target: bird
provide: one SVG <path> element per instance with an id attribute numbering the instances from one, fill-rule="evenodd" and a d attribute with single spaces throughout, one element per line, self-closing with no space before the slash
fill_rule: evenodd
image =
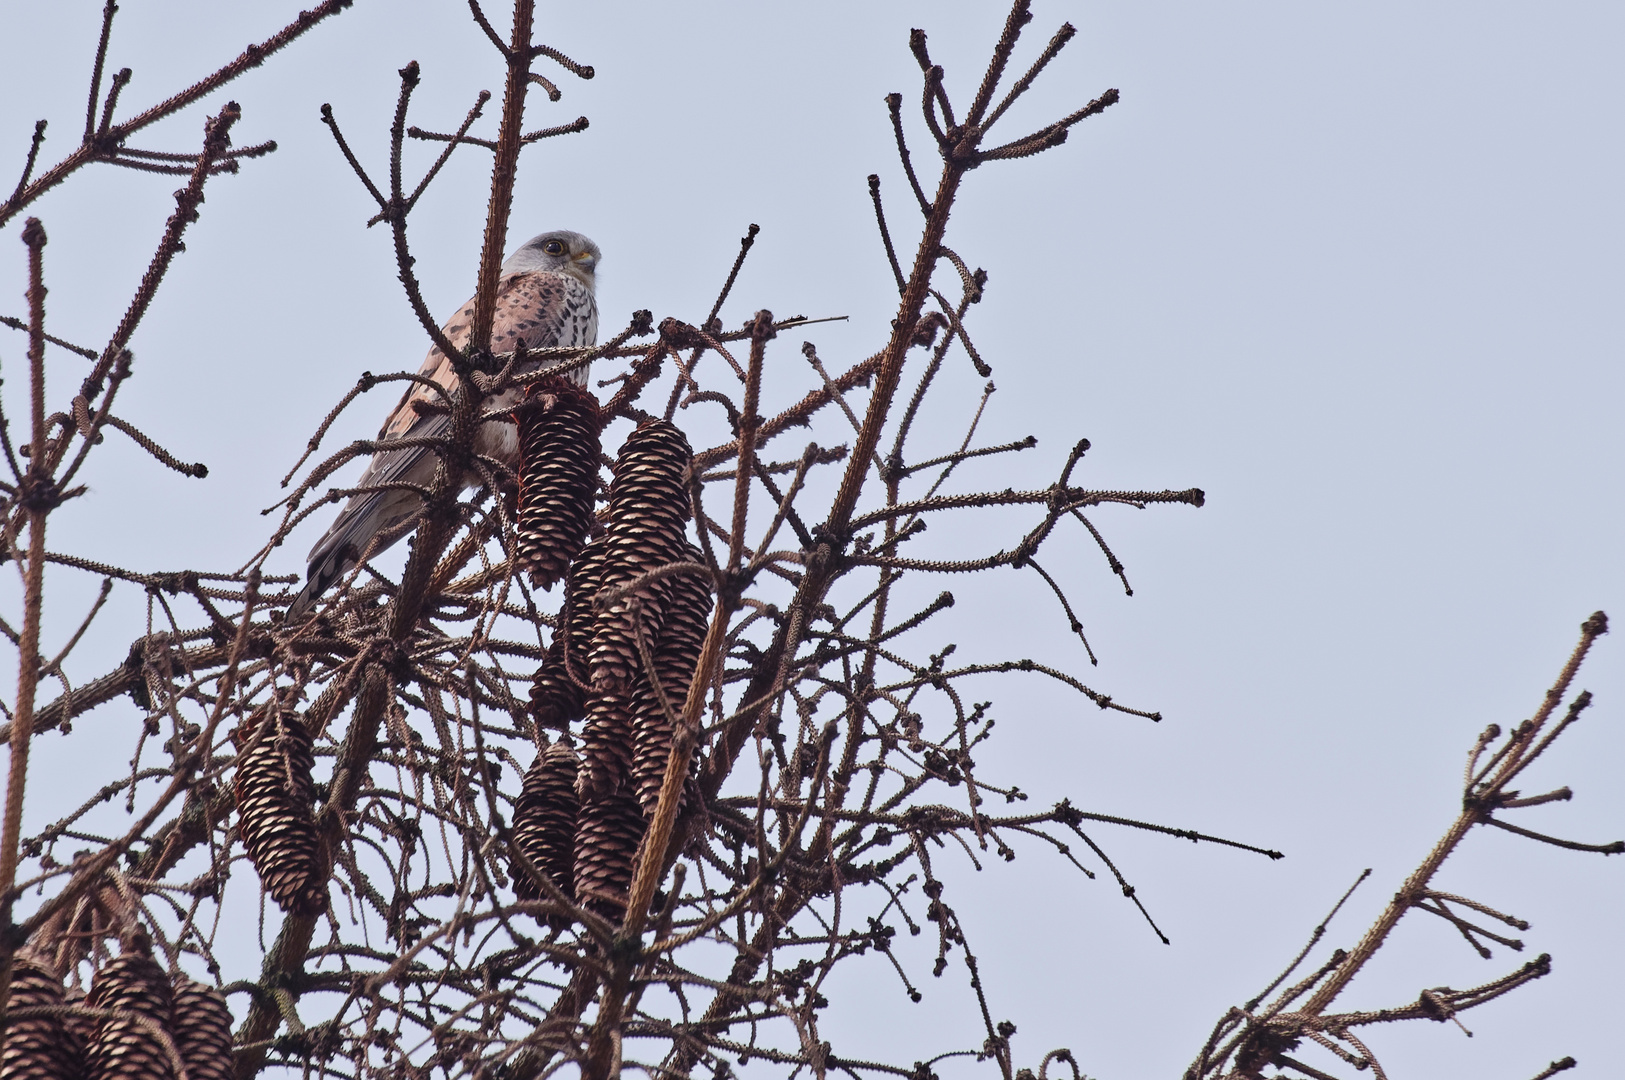
<path id="1" fill-rule="evenodd" d="M 522 244 L 502 265 L 496 296 L 490 348 L 493 353 L 508 353 L 521 344 L 528 349 L 596 345 L 595 271 L 602 254 L 595 242 L 575 231 L 557 230 L 540 234 Z M 440 460 L 432 446 L 377 450 L 355 486 L 380 489 L 355 493 L 308 556 L 307 581 L 288 609 L 287 621 L 301 619 L 333 583 L 365 559 L 374 557 L 412 530 L 425 505 L 417 489 L 429 486 Z M 414 382 L 385 420 L 378 441 L 443 437 L 452 422 L 444 409 L 420 410 L 417 405 L 443 406 L 446 399 L 429 386 Z M 494 418 L 477 427 L 473 450 L 517 469 L 520 448 L 514 424 Z M 431 347 L 418 373 L 451 394 L 458 384 L 451 360 L 437 345 Z M 465 347 L 470 336 L 476 302 L 471 298 L 442 328 L 444 336 L 458 349 Z M 523 390 L 512 387 L 481 404 L 487 414 L 518 404 Z M 567 374 L 577 385 L 586 386 L 589 366 L 583 363 Z M 471 471 L 462 478 L 465 489 L 481 482 L 478 473 Z M 542 360 L 520 366 L 518 373 L 537 369 Z"/>

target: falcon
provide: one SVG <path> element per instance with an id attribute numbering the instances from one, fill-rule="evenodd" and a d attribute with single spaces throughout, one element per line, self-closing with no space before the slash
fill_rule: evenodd
<path id="1" fill-rule="evenodd" d="M 526 242 L 503 264 L 497 292 L 490 347 L 493 353 L 507 353 L 522 344 L 529 349 L 563 346 L 589 346 L 596 343 L 595 268 L 601 256 L 597 244 L 579 233 L 561 230 L 543 233 Z M 349 502 L 308 556 L 307 582 L 288 610 L 288 620 L 299 619 L 334 582 L 365 559 L 374 557 L 412 530 L 424 507 L 417 489 L 429 486 L 440 460 L 434 448 L 422 445 L 376 452 L 355 486 L 362 489 Z M 378 436 L 379 441 L 444 437 L 452 424 L 442 407 L 420 410 L 417 406 L 443 407 L 446 398 L 427 386 L 414 382 L 387 418 Z M 519 450 L 516 427 L 506 420 L 490 420 L 477 427 L 474 452 L 506 463 L 517 472 Z M 458 384 L 450 358 L 434 345 L 418 371 L 451 395 Z M 444 336 L 460 350 L 469 341 L 474 313 L 472 298 L 443 327 Z M 494 413 L 518 404 L 523 391 L 511 388 L 484 401 L 483 410 Z M 580 386 L 588 382 L 588 366 L 575 367 L 568 376 Z M 470 471 L 462 478 L 465 489 L 479 484 L 479 474 Z M 541 360 L 522 365 L 520 372 L 536 370 Z"/>

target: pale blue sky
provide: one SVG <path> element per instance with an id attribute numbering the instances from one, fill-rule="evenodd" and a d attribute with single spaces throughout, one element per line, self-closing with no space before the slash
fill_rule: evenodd
<path id="1" fill-rule="evenodd" d="M 1159 726 L 1096 711 L 1034 683 L 993 686 L 1001 737 L 980 764 L 1047 800 L 1218 833 L 1288 852 L 1282 863 L 1155 838 L 1098 833 L 1174 943 L 1160 946 L 1106 881 L 1088 882 L 1042 852 L 951 878 L 998 1011 L 1019 1023 L 1018 1057 L 1070 1045 L 1091 1078 L 1178 1076 L 1218 1016 L 1269 980 L 1362 867 L 1376 872 L 1327 939 L 1347 946 L 1452 818 L 1464 756 L 1479 729 L 1527 716 L 1596 607 L 1625 619 L 1620 467 L 1625 458 L 1621 106 L 1625 9 L 1609 3 L 1041 3 L 1028 49 L 1066 18 L 1082 31 L 1009 124 L 1031 128 L 1115 86 L 1124 100 L 1041 159 L 972 173 L 947 241 L 991 279 L 972 326 L 998 386 L 982 430 L 988 442 L 1038 435 L 1039 449 L 964 482 L 1044 484 L 1077 436 L 1094 442 L 1079 477 L 1106 488 L 1203 486 L 1207 507 L 1097 514 L 1137 591 L 1126 599 L 1085 535 L 1071 535 L 1045 563 L 1068 583 L 1100 660 L 1090 684 L 1167 717 Z M 755 310 L 853 317 L 808 334 L 832 368 L 872 352 L 895 305 L 863 178 L 880 172 L 896 229 L 912 224 L 881 97 L 919 97 L 906 30 L 924 25 L 953 92 L 967 96 L 1004 14 L 995 4 L 601 5 L 543 8 L 543 36 L 599 73 L 533 113 L 539 126 L 589 115 L 590 131 L 534 150 L 522 165 L 513 235 L 575 227 L 601 244 L 604 323 L 641 307 L 698 321 L 750 221 L 763 230 L 724 321 Z M 396 286 L 389 242 L 316 115 L 330 101 L 363 159 L 380 170 L 398 66 L 423 63 L 414 122 L 448 128 L 500 73 L 462 4 L 359 0 L 354 9 L 207 103 L 242 102 L 239 144 L 275 137 L 279 152 L 211 186 L 202 217 L 141 332 L 122 413 L 211 477 L 186 481 L 135 455 L 104 454 L 88 476 L 95 492 L 53 518 L 52 547 L 149 569 L 238 566 L 263 538 L 276 485 L 314 425 L 361 371 L 415 367 L 426 346 Z M 1481 961 L 1444 925 L 1414 914 L 1348 1003 L 1379 1006 L 1411 1001 L 1423 986 L 1479 984 L 1549 950 L 1555 974 L 1453 1026 L 1400 1027 L 1368 1038 L 1393 1076 L 1528 1077 L 1568 1053 L 1599 1078 L 1625 1065 L 1615 1032 L 1625 999 L 1625 864 L 1494 836 L 1473 836 L 1439 884 L 1530 919 L 1526 954 Z M 94 345 L 107 338 L 162 226 L 176 180 L 86 172 L 33 208 L 47 223 L 52 329 Z M 60 157 L 79 128 L 99 3 L 8 4 L 0 50 L 0 177 L 19 167 L 34 118 L 52 120 L 44 160 Z M 1576 788 L 1574 803 L 1524 812 L 1530 826 L 1594 843 L 1625 836 L 1625 687 L 1617 636 L 1603 639 L 1581 681 L 1599 702 L 1529 785 Z M 110 64 L 135 68 L 126 107 L 141 108 L 284 22 L 293 6 L 129 1 L 119 17 Z M 871 968 L 827 1033 L 845 1052 L 908 1060 L 961 1038 L 971 1003 L 956 968 L 937 983 L 923 958 L 921 1006 Z M 471 292 L 488 165 L 477 150 L 454 161 L 413 220 L 428 303 L 446 315 Z M 1088 668 L 1037 578 L 949 581 L 961 649 L 991 625 L 1000 650 Z M 111 667 L 140 626 L 132 595 L 80 657 L 79 678 Z M 930 423 L 938 441 L 956 442 L 979 380 L 962 362 Z M 966 554 L 1004 547 L 1020 520 L 922 538 L 921 549 Z M 23 252 L 12 228 L 0 249 L 0 314 L 22 312 Z M 141 144 L 189 150 L 205 115 L 194 108 Z M 23 339 L 4 330 L 0 350 L 15 416 Z M 374 430 L 383 400 L 354 412 L 334 442 Z M 121 756 L 128 711 L 113 705 L 80 722 L 108 725 Z M 800 396 L 807 373 L 789 347 L 779 398 Z M 52 571 L 51 587 L 87 600 L 97 583 Z M 42 766 L 66 771 L 71 740 L 42 743 Z M 314 530 L 280 560 L 295 570 Z M 58 389 L 78 374 L 59 356 Z"/>

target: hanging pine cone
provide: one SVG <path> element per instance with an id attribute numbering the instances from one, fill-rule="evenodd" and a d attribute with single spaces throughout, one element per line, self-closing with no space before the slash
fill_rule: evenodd
<path id="1" fill-rule="evenodd" d="M 235 788 L 240 831 L 245 848 L 270 896 L 290 915 L 308 916 L 319 913 L 327 907 L 327 891 L 321 865 L 319 840 L 312 814 L 314 797 L 312 740 L 299 717 L 277 709 L 270 718 L 244 723 L 234 735 L 239 751 Z"/>
<path id="2" fill-rule="evenodd" d="M 541 751 L 524 778 L 521 792 L 514 806 L 513 840 L 534 866 L 547 875 L 566 896 L 573 897 L 574 881 L 574 849 L 579 803 L 575 787 L 580 759 L 569 746 L 556 741 Z M 511 869 L 516 896 L 525 900 L 542 900 L 544 895 L 516 859 Z M 549 919 L 556 928 L 562 928 L 565 919 Z"/>
<path id="3" fill-rule="evenodd" d="M 711 608 L 710 580 L 701 576 L 687 574 L 673 578 L 672 596 L 652 655 L 670 713 L 646 679 L 636 685 L 630 697 L 633 731 L 632 775 L 636 794 L 645 815 L 652 814 L 659 797 L 674 734 L 672 715 L 681 715 L 708 627 Z M 690 546 L 684 557 L 703 565 L 703 554 Z"/>
<path id="4" fill-rule="evenodd" d="M 152 957 L 133 947 L 97 971 L 85 1003 L 92 1008 L 134 1013 L 167 1032 L 172 1020 L 172 997 L 169 979 Z M 128 1016 L 108 1015 L 99 1020 L 96 1036 L 87 1049 L 87 1080 L 172 1080 L 174 1071 L 161 1040 L 149 1029 Z"/>
<path id="5" fill-rule="evenodd" d="M 546 590 L 561 578 L 580 549 L 591 522 L 598 477 L 601 426 L 596 397 L 564 377 L 551 376 L 532 387 L 516 412 L 522 461 L 517 529 L 518 539 L 516 559 L 519 566 L 529 571 L 533 582 Z"/>
<path id="6" fill-rule="evenodd" d="M 624 913 L 638 847 L 644 831 L 644 822 L 636 800 L 625 790 L 600 798 L 589 798 L 582 801 L 575 846 L 575 893 L 579 903 L 612 921 L 619 921 Z"/>
<path id="7" fill-rule="evenodd" d="M 603 797 L 630 787 L 633 731 L 628 696 L 617 692 L 600 692 L 591 695 L 586 704 L 586 720 L 582 733 L 582 762 L 576 788 L 584 800 L 590 797 Z"/>
<path id="8" fill-rule="evenodd" d="M 69 1015 L 63 1018 L 63 1028 L 77 1058 L 83 1062 L 89 1046 L 94 1041 L 98 1026 L 95 1020 L 85 1016 Z M 84 989 L 77 987 L 69 987 L 64 992 L 65 1004 L 71 1008 L 86 1006 L 86 995 Z M 80 1071 L 76 1076 L 83 1076 L 83 1067 Z"/>
<path id="9" fill-rule="evenodd" d="M 607 550 L 600 589 L 607 590 L 635 582 L 651 570 L 685 557 L 684 531 L 690 503 L 684 475 L 692 464 L 692 452 L 682 432 L 667 420 L 647 420 L 639 424 L 623 446 L 616 464 L 606 523 Z M 640 588 L 637 595 L 623 597 L 597 616 L 589 662 L 590 683 L 596 688 L 629 689 L 643 668 L 635 638 L 639 629 L 652 642 L 674 586 L 672 579 L 664 578 Z"/>
<path id="10" fill-rule="evenodd" d="M 601 580 L 607 546 L 601 535 L 586 545 L 570 566 L 566 582 L 565 594 L 548 654 L 534 676 L 531 691 L 532 710 L 538 725 L 564 731 L 572 721 L 581 718 L 595 615 L 592 602 Z"/>
<path id="11" fill-rule="evenodd" d="M 0 1080 L 78 1080 L 83 1074 L 83 1044 L 67 1026 L 62 1016 L 16 1017 L 14 1012 L 5 1031 L 3 1046 L 0 1050 Z M 66 1003 L 61 978 L 43 963 L 18 955 L 13 959 L 8 1009 L 65 1007 Z"/>
<path id="12" fill-rule="evenodd" d="M 588 662 L 597 618 L 593 603 L 603 580 L 608 550 L 607 536 L 600 536 L 586 545 L 570 568 L 564 602 L 559 617 L 559 632 L 564 635 L 561 669 L 566 677 L 578 686 L 587 686 Z"/>
<path id="13" fill-rule="evenodd" d="M 172 1035 L 178 1051 L 186 1067 L 188 1080 L 229 1080 L 234 1074 L 232 1024 L 232 1016 L 223 997 L 215 989 L 178 974 L 173 981 L 173 1004 Z"/>
<path id="14" fill-rule="evenodd" d="M 561 629 L 555 630 L 549 650 L 534 677 L 530 692 L 531 712 L 540 727 L 564 731 L 572 721 L 581 717 L 582 692 L 566 671 L 565 650 L 568 635 L 561 618 Z"/>

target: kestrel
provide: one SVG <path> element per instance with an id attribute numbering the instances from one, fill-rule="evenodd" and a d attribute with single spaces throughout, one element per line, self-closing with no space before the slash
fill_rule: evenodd
<path id="1" fill-rule="evenodd" d="M 508 353 L 521 344 L 531 349 L 559 346 L 589 346 L 596 343 L 595 267 L 601 256 L 598 246 L 585 236 L 571 231 L 551 231 L 528 240 L 502 266 L 490 346 L 492 353 Z M 424 509 L 419 490 L 430 484 L 440 460 L 432 446 L 418 446 L 376 452 L 355 486 L 378 489 L 356 493 L 308 556 L 307 583 L 288 610 L 289 620 L 302 616 L 330 585 L 364 559 L 372 558 L 409 532 Z M 378 440 L 439 438 L 449 432 L 451 420 L 444 410 L 420 412 L 416 405 L 443 406 L 445 399 L 429 387 L 414 383 L 386 419 Z M 473 450 L 517 469 L 519 453 L 516 427 L 505 420 L 490 420 L 478 427 Z M 419 372 L 451 394 L 458 384 L 449 359 L 436 345 L 431 348 Z M 462 349 L 469 339 L 474 311 L 472 298 L 442 328 L 451 344 Z M 518 404 L 523 392 L 512 388 L 483 402 L 486 413 Z M 568 376 L 580 386 L 588 381 L 587 365 L 574 368 Z M 462 478 L 465 488 L 477 485 L 481 478 L 472 471 Z M 542 361 L 526 364 L 520 371 L 536 370 Z"/>

